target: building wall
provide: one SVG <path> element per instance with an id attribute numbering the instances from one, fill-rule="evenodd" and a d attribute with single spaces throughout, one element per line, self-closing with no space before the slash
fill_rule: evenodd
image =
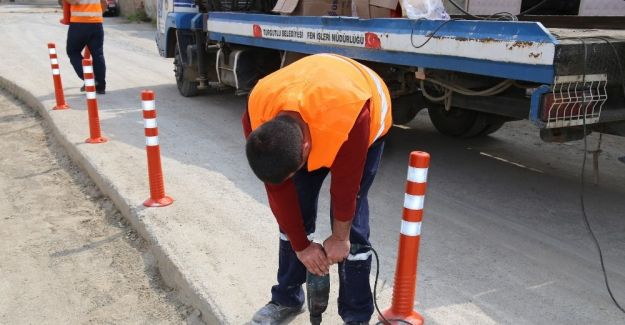
<path id="1" fill-rule="evenodd" d="M 122 15 L 126 16 L 131 14 L 142 8 L 151 19 L 156 19 L 157 11 L 157 0 L 118 0 L 120 7 Z"/>

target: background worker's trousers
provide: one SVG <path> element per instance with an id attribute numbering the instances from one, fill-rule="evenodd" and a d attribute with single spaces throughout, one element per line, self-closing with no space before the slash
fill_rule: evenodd
<path id="1" fill-rule="evenodd" d="M 106 69 L 103 51 L 104 31 L 101 23 L 70 23 L 68 31 L 66 50 L 71 63 L 78 77 L 84 80 L 83 74 L 82 63 L 83 57 L 82 52 L 85 47 L 88 47 L 92 56 L 94 74 L 97 90 L 105 89 L 106 85 Z"/>
<path id="2" fill-rule="evenodd" d="M 345 322 L 354 321 L 369 321 L 373 312 L 373 303 L 369 279 L 371 264 L 371 252 L 365 249 L 349 255 L 347 260 L 339 264 L 339 287 L 338 308 L 339 314 Z M 272 301 L 284 306 L 301 306 L 304 302 L 304 294 L 302 286 L 306 279 L 306 268 L 297 257 L 285 235 L 281 234 L 279 257 L 278 284 L 272 287 Z M 367 195 L 376 174 L 380 161 L 384 145 L 384 140 L 380 139 L 369 148 L 358 194 L 355 215 L 353 219 L 350 235 L 350 242 L 369 246 L 369 209 Z M 314 234 L 317 214 L 317 204 L 320 190 L 325 177 L 329 174 L 329 169 L 324 168 L 310 172 L 303 168 L 292 177 L 298 193 L 299 202 L 307 234 Z"/>

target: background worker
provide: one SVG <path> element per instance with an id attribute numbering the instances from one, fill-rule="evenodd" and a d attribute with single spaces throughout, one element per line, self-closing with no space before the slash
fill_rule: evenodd
<path id="1" fill-rule="evenodd" d="M 306 278 L 306 270 L 318 275 L 326 275 L 331 264 L 339 263 L 340 287 L 338 301 L 339 314 L 347 324 L 367 324 L 373 312 L 373 302 L 369 282 L 371 263 L 371 253 L 367 248 L 350 254 L 351 243 L 369 245 L 369 212 L 367 194 L 377 171 L 384 145 L 384 137 L 391 125 L 390 95 L 382 79 L 374 72 L 360 63 L 338 55 L 320 54 L 306 57 L 260 80 L 250 95 L 247 112 L 243 116 L 244 133 L 247 139 L 246 154 L 251 168 L 258 178 L 264 182 L 272 211 L 280 227 L 279 263 L 277 276 L 278 284 L 273 286 L 271 301 L 254 315 L 253 322 L 259 324 L 277 324 L 302 311 L 304 300 L 302 285 Z M 315 230 L 319 191 L 327 174 L 331 173 L 331 208 L 332 234 L 321 245 L 310 241 L 309 237 Z"/>
<path id="2" fill-rule="evenodd" d="M 106 82 L 106 69 L 103 48 L 104 35 L 103 24 L 103 8 L 106 8 L 106 0 L 62 0 L 70 4 L 71 15 L 67 38 L 66 50 L 72 65 L 78 77 L 84 80 L 83 76 L 82 61 L 83 59 L 82 52 L 85 47 L 88 47 L 92 56 L 96 90 L 97 94 L 105 94 Z M 84 92 L 84 86 L 80 89 Z"/>

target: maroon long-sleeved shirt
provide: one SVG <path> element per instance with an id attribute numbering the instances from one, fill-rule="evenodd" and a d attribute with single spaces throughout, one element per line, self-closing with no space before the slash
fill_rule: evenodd
<path id="1" fill-rule="evenodd" d="M 331 189 L 330 189 L 334 218 L 340 221 L 351 221 L 354 215 L 356 206 L 356 200 L 359 189 L 369 145 L 370 125 L 370 115 L 368 102 L 363 108 L 349 134 L 348 138 L 341 147 L 330 169 L 331 176 Z M 281 229 L 288 237 L 294 250 L 300 251 L 308 247 L 310 243 L 307 236 L 302 217 L 295 185 L 291 178 L 279 184 L 265 184 L 270 207 Z M 242 119 L 244 134 L 247 139 L 251 131 L 251 125 L 249 115 L 246 110 Z"/>

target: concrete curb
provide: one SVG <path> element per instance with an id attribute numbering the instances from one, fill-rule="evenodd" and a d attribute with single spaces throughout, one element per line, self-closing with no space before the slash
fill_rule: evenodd
<path id="1" fill-rule="evenodd" d="M 98 172 L 96 166 L 65 136 L 54 122 L 48 110 L 41 101 L 19 84 L 0 76 L 0 88 L 4 89 L 23 102 L 41 115 L 48 124 L 54 136 L 62 145 L 74 163 L 87 173 L 104 195 L 110 198 L 135 231 L 149 243 L 149 248 L 156 258 L 158 270 L 166 285 L 176 290 L 181 301 L 201 311 L 201 319 L 208 324 L 227 324 L 226 317 L 217 311 L 216 305 L 212 297 L 202 297 L 200 289 L 195 286 L 193 281 L 189 279 L 181 272 L 178 264 L 172 255 L 167 252 L 167 248 L 162 246 L 143 221 L 144 217 L 150 217 L 150 211 L 139 211 L 117 191 L 116 187 L 110 179 Z"/>

